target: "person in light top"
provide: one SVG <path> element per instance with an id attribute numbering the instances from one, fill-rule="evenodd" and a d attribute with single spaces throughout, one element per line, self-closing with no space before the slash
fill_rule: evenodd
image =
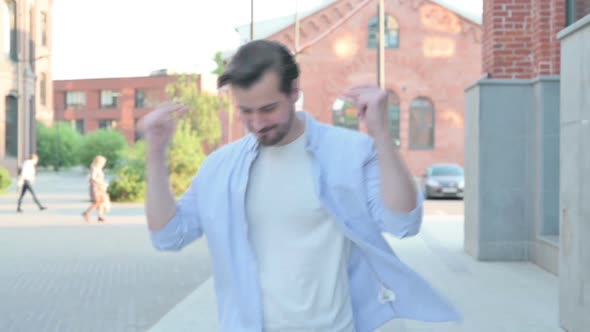
<path id="1" fill-rule="evenodd" d="M 33 199 L 41 211 L 47 208 L 41 204 L 38 199 L 33 189 L 33 184 L 35 180 L 36 174 L 36 165 L 38 161 L 38 157 L 36 154 L 32 154 L 30 158 L 24 161 L 21 170 L 18 182 L 18 187 L 22 189 L 18 200 L 17 211 L 19 213 L 23 212 L 21 208 L 22 199 L 27 191 L 31 193 Z"/>

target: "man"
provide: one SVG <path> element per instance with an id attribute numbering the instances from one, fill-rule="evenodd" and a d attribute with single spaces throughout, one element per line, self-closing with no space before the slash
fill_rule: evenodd
<path id="1" fill-rule="evenodd" d="M 295 103 L 299 95 L 298 67 L 289 51 L 278 43 L 260 40 L 248 43 L 239 49 L 219 81 L 219 86 L 230 85 L 243 122 L 251 134 L 212 153 L 203 164 L 187 192 L 176 202 L 170 189 L 165 150 L 174 133 L 177 118 L 187 109 L 172 103 L 157 109 L 142 121 L 148 146 L 146 215 L 154 246 L 162 250 L 178 250 L 205 234 L 212 257 L 219 316 L 223 332 L 262 331 L 296 331 L 369 332 L 395 317 L 430 321 L 458 320 L 458 313 L 420 277 L 397 258 L 381 235 L 384 230 L 401 238 L 418 233 L 422 216 L 422 197 L 416 190 L 411 175 L 398 153 L 388 129 L 386 92 L 371 86 L 354 87 L 342 96 L 355 104 L 370 136 L 320 123 L 304 112 L 295 112 Z"/>
<path id="2" fill-rule="evenodd" d="M 25 160 L 23 163 L 20 174 L 18 184 L 19 188 L 21 188 L 21 192 L 18 201 L 17 212 L 21 213 L 22 211 L 21 206 L 22 200 L 26 192 L 29 191 L 40 210 L 45 210 L 46 208 L 40 203 L 35 194 L 32 186 L 35 180 L 36 172 L 36 165 L 38 161 L 38 157 L 36 154 L 32 154 L 29 159 Z"/>

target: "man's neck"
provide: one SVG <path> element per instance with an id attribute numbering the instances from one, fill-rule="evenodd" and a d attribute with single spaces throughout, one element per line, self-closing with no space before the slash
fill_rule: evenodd
<path id="1" fill-rule="evenodd" d="M 278 145 L 286 145 L 294 141 L 304 133 L 305 129 L 305 120 L 301 117 L 300 117 L 296 114 L 294 114 L 293 122 L 290 130 L 288 134 Z"/>

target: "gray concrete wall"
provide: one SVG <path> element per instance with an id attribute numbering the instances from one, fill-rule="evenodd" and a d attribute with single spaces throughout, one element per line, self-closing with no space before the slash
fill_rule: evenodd
<path id="1" fill-rule="evenodd" d="M 561 157 L 560 210 L 560 242 L 561 246 L 559 267 L 560 279 L 560 322 L 563 328 L 570 332 L 584 332 L 590 330 L 590 128 L 590 14 L 563 31 L 558 36 L 561 40 L 561 93 L 560 138 Z"/>
<path id="2" fill-rule="evenodd" d="M 527 167 L 530 173 L 527 178 L 531 192 L 531 200 L 527 209 L 533 228 L 531 235 L 531 242 L 529 248 L 530 260 L 549 271 L 558 274 L 559 228 L 559 162 L 560 158 L 559 151 L 559 122 L 560 82 L 559 78 L 544 77 L 532 83 L 534 106 L 529 138 L 530 158 L 527 159 L 532 163 Z"/>
<path id="3" fill-rule="evenodd" d="M 464 247 L 467 253 L 475 257 L 479 257 L 479 183 L 479 121 L 480 103 L 479 86 L 476 85 L 467 91 L 465 102 L 465 122 L 469 125 L 465 125 L 465 193 L 464 200 L 465 204 L 464 243 Z"/>
<path id="4" fill-rule="evenodd" d="M 545 77 L 535 80 L 498 80 L 484 79 L 466 90 L 466 139 L 465 162 L 466 167 L 465 228 L 465 251 L 481 260 L 532 260 L 549 271 L 557 273 L 558 243 L 557 239 L 558 229 L 559 137 L 559 77 Z"/>
<path id="5" fill-rule="evenodd" d="M 535 83 L 535 97 L 539 104 L 538 111 L 541 116 L 541 135 L 540 139 L 541 147 L 540 166 L 541 194 L 540 201 L 542 210 L 541 219 L 541 228 L 538 233 L 539 235 L 556 236 L 559 234 L 558 220 L 559 216 L 559 166 L 560 130 L 559 121 L 560 117 L 559 113 L 560 101 L 560 81 L 557 79 L 542 79 Z"/>
<path id="6" fill-rule="evenodd" d="M 530 227 L 525 216 L 527 194 L 526 181 L 526 129 L 532 105 L 532 90 L 529 83 L 525 81 L 481 80 L 473 87 L 467 90 L 467 100 L 471 101 L 466 110 L 466 133 L 477 132 L 477 140 L 470 140 L 467 136 L 466 147 L 466 184 L 472 183 L 466 196 L 466 213 L 471 213 L 466 220 L 466 241 L 471 247 L 467 252 L 482 260 L 521 260 L 528 259 L 528 248 Z M 473 105 L 477 105 L 476 115 L 472 116 Z"/>

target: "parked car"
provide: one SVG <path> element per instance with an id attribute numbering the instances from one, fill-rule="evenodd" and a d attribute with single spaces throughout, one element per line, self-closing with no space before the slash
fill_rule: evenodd
<path id="1" fill-rule="evenodd" d="M 432 164 L 427 170 L 422 178 L 422 182 L 425 198 L 441 197 L 448 197 L 463 198 L 464 194 L 464 171 L 462 167 L 456 164 Z"/>

